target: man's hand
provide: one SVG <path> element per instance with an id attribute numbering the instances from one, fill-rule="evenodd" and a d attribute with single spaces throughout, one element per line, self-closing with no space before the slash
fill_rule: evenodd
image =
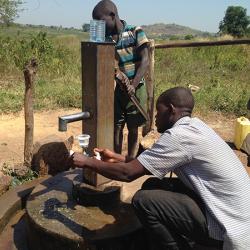
<path id="1" fill-rule="evenodd" d="M 87 165 L 87 160 L 88 162 L 89 157 L 85 156 L 81 153 L 74 153 L 72 156 L 72 158 L 74 166 L 82 168 L 86 165 Z"/>
<path id="2" fill-rule="evenodd" d="M 125 163 L 125 157 L 110 150 L 106 149 L 100 149 L 96 148 L 93 152 L 98 152 L 101 156 L 103 161 L 88 157 L 80 153 L 74 153 L 72 156 L 72 160 L 75 166 L 81 168 L 87 168 L 107 178 L 120 181 L 129 182 L 147 173 L 145 169 L 141 163 L 136 159 L 130 162 Z"/>
<path id="3" fill-rule="evenodd" d="M 135 89 L 134 85 L 130 84 L 126 86 L 128 87 L 126 88 L 127 92 L 130 96 L 133 95 L 135 95 Z"/>
<path id="4" fill-rule="evenodd" d="M 113 163 L 118 162 L 123 162 L 125 161 L 125 157 L 112 151 L 108 149 L 105 149 L 95 148 L 94 151 L 95 156 L 97 151 L 100 154 L 101 158 L 102 161 L 107 162 Z"/>
<path id="5" fill-rule="evenodd" d="M 124 90 L 125 87 L 126 92 L 130 95 L 134 95 L 135 93 L 135 87 L 130 81 L 126 75 L 122 72 L 121 71 L 117 71 L 115 77 L 116 75 L 116 78 L 119 82 Z"/>

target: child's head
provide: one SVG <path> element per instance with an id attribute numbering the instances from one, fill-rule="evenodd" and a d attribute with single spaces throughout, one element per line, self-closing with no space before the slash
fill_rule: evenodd
<path id="1" fill-rule="evenodd" d="M 92 14 L 93 19 L 102 20 L 104 20 L 106 23 L 106 35 L 111 35 L 115 33 L 116 31 L 116 23 L 119 18 L 117 8 L 116 6 L 112 1 L 108 0 L 101 0 L 94 8 Z"/>

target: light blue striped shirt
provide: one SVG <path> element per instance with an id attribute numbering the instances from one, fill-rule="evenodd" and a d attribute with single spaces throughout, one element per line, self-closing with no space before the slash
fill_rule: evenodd
<path id="1" fill-rule="evenodd" d="M 212 238 L 224 241 L 223 250 L 250 250 L 250 179 L 243 165 L 230 147 L 210 128 L 198 118 L 183 117 L 175 123 L 171 129 L 166 130 L 152 147 L 141 154 L 138 158 L 141 164 L 155 176 L 162 179 L 169 171 L 173 171 L 185 184 L 199 195 L 205 204 L 209 233 Z"/>

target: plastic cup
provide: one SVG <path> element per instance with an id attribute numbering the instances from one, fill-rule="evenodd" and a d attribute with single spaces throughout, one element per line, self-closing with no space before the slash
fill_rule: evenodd
<path id="1" fill-rule="evenodd" d="M 88 148 L 89 143 L 90 135 L 86 134 L 80 134 L 82 135 L 78 135 L 77 138 L 79 142 L 80 147 L 84 148 L 84 149 Z"/>

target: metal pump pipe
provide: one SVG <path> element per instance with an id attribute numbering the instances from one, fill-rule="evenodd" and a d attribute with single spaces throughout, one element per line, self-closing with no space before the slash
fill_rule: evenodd
<path id="1" fill-rule="evenodd" d="M 90 112 L 82 112 L 78 113 L 69 115 L 65 115 L 65 116 L 58 117 L 59 119 L 59 123 L 58 130 L 62 132 L 67 131 L 67 124 L 73 122 L 82 120 L 89 119 L 91 116 Z"/>

